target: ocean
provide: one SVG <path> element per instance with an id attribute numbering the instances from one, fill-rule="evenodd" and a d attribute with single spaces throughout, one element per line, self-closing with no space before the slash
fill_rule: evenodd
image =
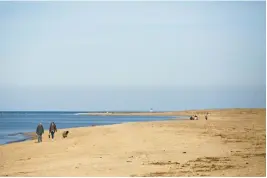
<path id="1" fill-rule="evenodd" d="M 127 122 L 157 121 L 160 120 L 167 120 L 179 118 L 179 117 L 159 116 L 102 116 L 98 116 L 84 115 L 79 112 L 0 112 L 0 144 L 5 144 L 14 142 L 23 141 L 29 139 L 22 133 L 29 132 L 35 132 L 37 125 L 41 122 L 46 130 L 49 128 L 49 125 L 53 120 L 56 124 L 58 129 L 68 128 L 81 127 L 96 125 L 106 125 L 117 124 Z M 181 119 L 185 117 L 180 117 Z"/>

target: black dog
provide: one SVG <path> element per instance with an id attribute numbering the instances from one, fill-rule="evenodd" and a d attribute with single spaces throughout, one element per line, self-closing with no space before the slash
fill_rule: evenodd
<path id="1" fill-rule="evenodd" d="M 62 135 L 64 139 L 65 138 L 68 136 L 69 131 L 64 131 Z"/>

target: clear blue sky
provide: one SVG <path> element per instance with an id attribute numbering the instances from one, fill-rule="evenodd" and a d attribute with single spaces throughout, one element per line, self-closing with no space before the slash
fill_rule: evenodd
<path id="1" fill-rule="evenodd" d="M 149 110 L 150 106 L 157 110 L 170 110 L 233 107 L 265 107 L 266 70 L 265 51 L 266 47 L 265 10 L 265 2 L 23 2 L 0 2 L 0 110 L 102 110 L 106 109 L 117 110 Z"/>

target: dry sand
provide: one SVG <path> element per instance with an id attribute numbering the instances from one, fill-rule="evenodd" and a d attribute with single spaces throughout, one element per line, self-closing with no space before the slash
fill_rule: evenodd
<path id="1" fill-rule="evenodd" d="M 180 121 L 178 120 L 121 124 L 108 126 L 102 126 L 68 129 L 70 133 L 68 138 L 62 139 L 61 134 L 64 130 L 57 131 L 55 142 L 49 141 L 47 131 L 44 135 L 44 142 L 39 144 L 35 140 L 0 146 L 0 175 L 3 176 L 266 176 L 266 109 L 231 109 L 227 110 L 209 110 L 210 115 L 207 122 L 204 118 L 204 114 L 208 110 L 198 111 L 172 112 L 166 113 L 163 115 L 183 115 L 198 114 L 201 120 L 193 121 L 188 120 Z"/>

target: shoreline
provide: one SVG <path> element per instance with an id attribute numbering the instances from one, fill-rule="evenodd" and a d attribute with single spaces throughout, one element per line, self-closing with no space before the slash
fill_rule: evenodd
<path id="1" fill-rule="evenodd" d="M 18 132 L 20 133 L 16 133 L 8 134 L 8 136 L 14 136 L 21 135 L 25 138 L 17 139 L 19 140 L 9 141 L 2 144 L 0 144 L 0 146 L 2 145 L 6 145 L 10 144 L 23 142 L 31 140 L 37 139 L 37 137 L 35 133 L 34 132 L 30 133 L 32 132 Z"/>
<path id="2" fill-rule="evenodd" d="M 210 109 L 194 110 L 174 111 L 163 111 L 143 112 L 123 112 L 125 111 L 117 112 L 87 112 L 81 113 L 79 114 L 77 111 L 77 115 L 82 115 L 99 116 L 150 116 L 171 117 L 189 117 L 193 115 L 197 115 L 201 117 L 202 117 L 207 113 L 214 112 L 218 112 L 218 113 L 227 111 L 228 112 L 235 111 L 233 112 L 246 110 L 248 111 L 253 110 L 254 112 L 262 110 L 264 110 L 267 108 L 224 108 L 222 109 Z M 1 144 L 0 145 L 9 145 L 9 144 L 25 142 L 37 139 L 37 135 L 33 132 L 20 132 L 22 133 L 18 133 L 10 134 L 11 135 L 20 134 L 24 136 L 24 138 L 17 140 L 8 142 Z M 76 128 L 84 128 L 98 126 L 107 126 L 105 125 L 90 125 L 92 126 L 74 127 L 66 128 L 62 128 L 61 130 L 63 129 L 68 130 Z M 143 122 L 148 122 L 146 121 L 140 121 Z M 183 120 L 187 120 L 185 119 L 180 119 Z M 120 124 L 124 124 L 122 123 L 117 123 Z M 107 124 L 107 125 L 111 125 L 110 124 Z M 47 130 L 44 131 L 48 132 Z M 114 125 L 115 124 L 111 124 L 112 125 Z M 172 119 L 167 119 L 170 120 Z M 131 122 L 134 123 L 136 122 Z"/>
<path id="3" fill-rule="evenodd" d="M 17 133 L 13 133 L 8 135 L 11 136 L 19 135 L 19 134 L 24 136 L 24 138 L 13 141 L 10 141 L 3 144 L 0 144 L 0 146 L 2 145 L 6 145 L 16 143 L 24 142 L 33 140 L 37 140 L 37 136 L 35 132 L 19 132 Z M 181 118 L 181 120 L 185 120 L 187 119 L 182 117 L 189 117 L 187 116 L 182 116 L 176 115 L 178 116 L 167 115 L 163 113 L 159 113 L 163 115 L 159 115 L 152 114 L 148 115 L 140 115 L 140 113 L 137 113 L 137 115 L 132 115 L 132 113 L 124 114 L 126 113 L 117 113 L 113 115 L 112 116 L 158 116 L 167 117 L 171 117 L 170 119 L 166 119 L 166 120 L 170 120 L 174 119 L 176 120 L 175 116 Z M 73 129 L 86 128 L 98 126 L 119 125 L 118 124 L 130 123 L 147 122 L 151 122 L 150 120 L 148 121 L 128 122 L 125 122 L 113 124 L 95 125 L 88 126 L 76 127 L 62 128 L 58 130 L 68 130 Z M 105 113 L 92 113 L 92 116 L 110 116 L 112 115 L 108 115 Z M 48 130 L 45 130 L 45 132 L 48 132 Z M 159 121 L 163 121 L 161 120 L 156 120 Z M 154 122 L 156 121 L 151 121 Z M 44 138 L 44 135 L 43 136 Z"/>
<path id="4" fill-rule="evenodd" d="M 210 109 L 194 110 L 174 111 L 163 111 L 143 112 L 123 112 L 125 111 L 117 112 L 84 112 L 79 114 L 77 111 L 77 115 L 81 115 L 100 116 L 150 116 L 171 117 L 189 117 L 193 115 L 197 115 L 203 117 L 208 111 L 208 113 L 213 112 L 218 112 L 218 113 L 226 111 L 229 112 L 233 111 L 236 112 L 236 111 L 251 110 L 256 111 L 260 110 L 264 110 L 267 108 L 225 108 L 221 109 Z M 0 145 L 6 145 L 15 143 L 19 143 L 28 141 L 35 140 L 37 139 L 37 135 L 33 132 L 23 132 L 21 133 L 13 133 L 16 134 L 21 134 L 25 137 L 22 139 L 17 140 L 8 142 Z M 60 129 L 68 129 L 68 130 L 76 128 L 84 128 L 98 126 L 107 126 L 105 125 L 92 125 L 90 126 L 76 127 L 64 128 Z M 148 122 L 146 121 L 140 121 L 143 122 Z M 180 119 L 183 120 L 187 120 L 185 119 Z M 120 124 L 124 124 L 122 123 L 117 123 Z M 106 124 L 109 125 L 111 124 Z"/>
<path id="5" fill-rule="evenodd" d="M 97 115 L 106 116 L 106 115 L 109 116 L 109 115 L 116 116 L 179 116 L 179 117 L 195 115 L 204 115 L 208 112 L 217 112 L 215 113 L 224 112 L 228 112 L 245 111 L 243 110 L 248 111 L 252 110 L 256 112 L 258 111 L 265 110 L 267 109 L 265 108 L 225 108 L 219 109 L 221 108 L 218 108 L 214 109 L 199 109 L 193 110 L 195 109 L 176 111 L 162 111 L 144 112 L 111 112 L 113 111 L 107 112 L 89 112 L 79 113 L 82 115 L 94 115 L 99 116 Z"/>
<path id="6" fill-rule="evenodd" d="M 235 176 L 250 177 L 266 176 L 266 109 L 230 109 L 228 110 L 217 110 L 211 111 L 208 120 L 204 120 L 204 114 L 208 111 L 186 111 L 187 114 L 193 113 L 199 113 L 199 120 L 172 120 L 141 122 L 132 122 L 94 127 L 84 127 L 68 129 L 70 132 L 68 137 L 64 139 L 60 136 L 63 130 L 57 131 L 54 143 L 46 137 L 47 131 L 45 131 L 42 144 L 35 141 L 29 141 L 4 145 L 0 145 L 0 176 L 31 176 L 44 177 L 51 176 L 55 177 L 60 176 L 73 176 L 77 177 L 84 176 L 105 177 L 103 176 L 144 177 L 148 176 L 151 177 L 167 177 L 171 176 L 180 177 L 192 176 L 235 177 Z"/>

